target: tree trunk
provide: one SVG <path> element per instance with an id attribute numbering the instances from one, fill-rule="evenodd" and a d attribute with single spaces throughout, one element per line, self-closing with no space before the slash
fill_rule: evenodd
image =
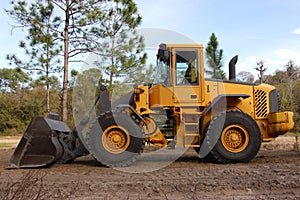
<path id="1" fill-rule="evenodd" d="M 114 70 L 115 68 L 114 63 L 115 65 L 114 60 L 114 36 L 112 39 L 112 50 L 111 54 L 112 52 L 111 57 L 111 71 L 110 75 L 109 88 L 112 89 L 113 82 Z"/>
<path id="2" fill-rule="evenodd" d="M 118 3 L 116 3 L 115 12 L 114 10 L 113 26 L 113 32 L 111 36 L 112 41 L 111 44 L 111 71 L 110 75 L 109 88 L 112 90 L 109 92 L 112 92 L 113 80 L 114 73 L 115 69 L 115 61 L 114 63 L 115 55 L 115 38 L 116 32 L 115 28 L 116 26 L 116 22 L 117 12 L 116 14 L 118 7 Z"/>
<path id="3" fill-rule="evenodd" d="M 62 104 L 62 120 L 63 122 L 67 122 L 68 115 L 68 104 L 67 106 L 68 98 L 68 58 L 69 58 L 68 56 L 69 46 L 68 48 L 69 38 L 68 32 L 69 24 L 69 7 L 68 9 L 69 4 L 69 0 L 66 0 L 67 9 L 66 10 L 65 15 L 65 19 L 64 38 L 64 70 L 63 81 L 63 85 Z"/>
<path id="4" fill-rule="evenodd" d="M 50 112 L 50 94 L 49 79 L 49 73 L 48 68 L 47 66 L 46 79 L 46 87 L 47 95 L 46 93 L 47 97 L 46 96 L 47 99 L 47 114 L 51 113 Z"/>
<path id="5" fill-rule="evenodd" d="M 47 53 L 46 58 L 47 58 L 46 67 L 46 99 L 47 103 L 46 101 L 47 107 L 47 114 L 51 113 L 50 112 L 50 95 L 49 78 L 49 63 L 50 59 L 49 50 L 50 46 L 49 48 L 49 44 L 47 41 L 46 55 Z M 50 34 L 50 29 L 48 26 L 47 30 L 47 34 Z M 50 20 L 48 17 L 48 24 Z"/>

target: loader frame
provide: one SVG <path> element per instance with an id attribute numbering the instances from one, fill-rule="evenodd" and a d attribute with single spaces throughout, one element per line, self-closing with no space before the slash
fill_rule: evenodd
<path id="1" fill-rule="evenodd" d="M 179 148 L 193 148 L 198 154 L 201 159 L 209 155 L 215 162 L 223 163 L 250 162 L 259 150 L 262 141 L 272 141 L 278 136 L 285 133 L 294 127 L 293 112 L 280 112 L 278 106 L 277 91 L 275 87 L 265 84 L 247 84 L 235 81 L 235 67 L 238 57 L 233 57 L 229 64 L 229 80 L 227 81 L 204 78 L 204 46 L 197 44 L 160 44 L 157 55 L 157 70 L 156 79 L 153 84 L 135 85 L 132 91 L 112 103 L 106 86 L 100 85 L 98 94 L 94 103 L 75 129 L 71 131 L 65 123 L 57 120 L 45 118 L 34 118 L 21 140 L 10 161 L 9 168 L 45 167 L 60 161 L 64 163 L 70 162 L 78 157 L 89 154 L 101 163 L 110 167 L 122 167 L 130 165 L 138 159 L 146 144 L 170 149 Z M 51 145 L 42 152 L 39 143 Z M 85 136 L 82 134 L 85 126 L 89 126 Z M 97 117 L 90 119 L 90 117 L 94 111 Z"/>

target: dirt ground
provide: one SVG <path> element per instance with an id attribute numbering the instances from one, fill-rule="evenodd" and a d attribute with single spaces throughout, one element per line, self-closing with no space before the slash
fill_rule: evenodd
<path id="1" fill-rule="evenodd" d="M 283 136 L 278 138 L 272 142 L 263 144 L 258 154 L 250 163 L 244 164 L 215 164 L 200 160 L 192 150 L 189 150 L 182 156 L 174 162 L 163 168 L 155 171 L 142 173 L 131 173 L 105 167 L 97 163 L 92 157 L 88 156 L 77 159 L 71 164 L 56 164 L 48 168 L 40 169 L 4 170 L 13 152 L 12 148 L 0 148 L 0 199 L 96 199 L 190 199 L 300 199 L 300 152 L 293 151 L 294 137 Z M 134 166 L 147 167 L 151 162 L 147 158 L 142 156 L 138 162 L 134 163 Z M 168 159 L 168 156 L 162 155 L 158 162 L 164 162 L 164 158 Z"/>

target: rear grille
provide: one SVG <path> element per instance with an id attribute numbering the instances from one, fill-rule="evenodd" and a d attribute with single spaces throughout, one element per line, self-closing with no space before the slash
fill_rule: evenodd
<path id="1" fill-rule="evenodd" d="M 276 89 L 275 89 L 271 91 L 269 95 L 270 103 L 270 110 L 271 114 L 273 112 L 278 112 L 279 110 L 279 105 L 280 105 L 278 93 Z"/>
<path id="2" fill-rule="evenodd" d="M 267 117 L 268 110 L 267 103 L 267 93 L 265 91 L 261 90 L 255 90 L 255 95 L 254 93 L 255 101 L 255 112 L 256 118 L 263 118 Z"/>

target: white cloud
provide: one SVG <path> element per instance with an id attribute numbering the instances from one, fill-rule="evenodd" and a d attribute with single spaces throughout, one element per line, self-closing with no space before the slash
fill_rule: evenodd
<path id="1" fill-rule="evenodd" d="M 293 31 L 293 34 L 299 34 L 300 36 L 300 27 L 296 29 Z"/>
<path id="2" fill-rule="evenodd" d="M 267 67 L 267 74 L 271 74 L 274 70 L 274 68 L 270 66 L 276 66 L 276 61 L 270 57 L 266 56 L 250 56 L 240 60 L 242 61 L 237 64 L 238 68 L 237 67 L 237 72 L 243 71 L 247 71 L 252 73 L 255 77 L 257 73 L 258 72 L 254 69 L 257 67 L 257 62 L 261 60 L 265 62 L 265 67 Z M 256 76 L 255 78 L 257 78 Z"/>
<path id="3" fill-rule="evenodd" d="M 275 55 L 278 56 L 279 59 L 283 60 L 287 63 L 289 60 L 293 60 L 295 63 L 300 64 L 300 52 L 298 51 L 294 51 L 290 49 L 282 48 L 283 49 L 279 49 L 275 51 Z"/>

